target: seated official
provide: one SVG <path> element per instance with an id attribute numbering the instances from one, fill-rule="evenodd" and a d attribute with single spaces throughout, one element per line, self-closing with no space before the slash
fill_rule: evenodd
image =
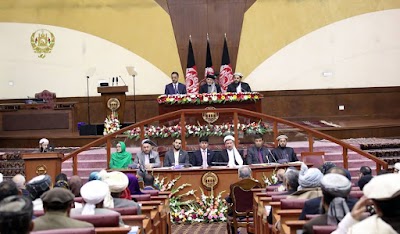
<path id="1" fill-rule="evenodd" d="M 187 94 L 186 87 L 184 84 L 178 82 L 179 77 L 179 73 L 177 72 L 173 72 L 172 71 L 171 76 L 172 83 L 168 84 L 165 88 L 165 95 L 183 94 Z"/>
<path id="2" fill-rule="evenodd" d="M 256 135 L 254 138 L 254 146 L 251 146 L 247 151 L 247 155 L 246 160 L 248 165 L 264 163 L 267 163 L 276 162 L 271 152 L 268 148 L 264 146 L 264 143 L 262 135 Z"/>
<path id="3" fill-rule="evenodd" d="M 219 162 L 226 163 L 228 167 L 233 167 L 237 165 L 242 166 L 243 164 L 243 159 L 239 152 L 236 148 L 234 143 L 235 139 L 232 135 L 229 135 L 224 138 L 225 149 L 220 152 L 219 157 Z"/>
<path id="4" fill-rule="evenodd" d="M 204 168 L 208 167 L 213 165 L 213 162 L 217 161 L 217 158 L 215 152 L 209 149 L 208 148 L 209 144 L 208 143 L 208 137 L 204 136 L 199 139 L 199 143 L 200 149 L 195 151 L 194 154 L 193 166 L 201 166 Z"/>
<path id="5" fill-rule="evenodd" d="M 201 85 L 199 91 L 199 93 L 221 93 L 221 89 L 219 85 L 215 83 L 215 79 L 218 77 L 216 75 L 208 74 L 206 80 L 206 84 Z"/>
<path id="6" fill-rule="evenodd" d="M 71 228 L 89 228 L 94 226 L 90 223 L 81 221 L 70 218 L 69 215 L 71 208 L 71 206 L 74 201 L 74 196 L 71 191 L 64 188 L 53 188 L 42 195 L 41 197 L 43 201 L 44 215 L 33 220 L 34 224 L 33 231 L 47 230 Z"/>
<path id="7" fill-rule="evenodd" d="M 323 192 L 322 205 L 324 213 L 321 215 L 312 219 L 303 226 L 303 233 L 306 234 L 314 233 L 313 226 L 320 225 L 330 225 L 337 226 L 340 221 L 344 218 L 346 214 L 351 211 L 347 205 L 346 200 L 350 192 L 351 188 L 351 182 L 344 176 L 337 174 L 330 173 L 324 176 L 321 180 L 321 187 Z"/>
<path id="8" fill-rule="evenodd" d="M 243 77 L 244 76 L 240 73 L 236 73 L 233 75 L 234 81 L 234 82 L 229 85 L 228 84 L 227 92 L 234 92 L 238 93 L 245 92 L 251 92 L 251 88 L 250 88 L 249 84 L 241 81 Z"/>
<path id="9" fill-rule="evenodd" d="M 34 151 L 37 152 L 43 153 L 45 152 L 49 152 L 53 150 L 49 147 L 49 140 L 45 138 L 41 138 L 43 139 L 40 139 L 39 143 L 39 147 L 38 151 Z"/>
<path id="10" fill-rule="evenodd" d="M 299 175 L 299 186 L 296 192 L 287 197 L 289 199 L 309 199 L 322 196 L 322 192 L 320 186 L 320 182 L 323 176 L 322 172 L 319 169 L 315 168 L 308 168 L 303 162 L 301 165 L 301 169 Z"/>
<path id="11" fill-rule="evenodd" d="M 299 161 L 293 148 L 289 147 L 287 147 L 287 143 L 288 137 L 285 135 L 281 135 L 277 137 L 278 145 L 279 143 L 278 147 L 272 150 L 272 153 L 274 157 L 277 161 L 279 163 L 283 163 Z"/>
<path id="12" fill-rule="evenodd" d="M 156 145 L 154 142 L 148 139 L 146 139 L 142 141 L 141 152 L 137 153 L 132 165 L 129 165 L 129 168 L 138 168 L 142 166 L 146 169 L 156 168 L 161 167 L 160 157 L 159 156 L 158 152 L 154 151 L 153 149 Z"/>
<path id="13" fill-rule="evenodd" d="M 321 208 L 321 203 L 322 197 L 315 197 L 317 198 L 313 198 L 306 201 L 303 207 L 302 212 L 299 218 L 301 220 L 305 220 L 307 215 L 322 214 L 325 212 Z M 328 174 L 337 174 L 341 175 L 345 177 L 350 181 L 346 176 L 346 173 L 344 169 L 339 167 L 334 167 L 332 168 L 326 172 L 326 176 Z M 346 196 L 346 203 L 350 210 L 352 210 L 353 206 L 354 206 L 358 199 L 353 198 L 349 197 L 347 198 Z"/>
<path id="14" fill-rule="evenodd" d="M 126 151 L 126 146 L 124 142 L 121 141 L 116 145 L 117 151 L 111 155 L 111 158 L 109 164 L 109 168 L 112 169 L 124 169 L 128 168 L 128 166 L 132 164 L 132 155 L 131 153 Z"/>
<path id="15" fill-rule="evenodd" d="M 175 139 L 173 142 L 173 149 L 170 150 L 165 153 L 164 163 L 163 167 L 168 167 L 180 165 L 189 165 L 189 157 L 187 152 L 181 149 L 181 139 Z"/>
<path id="16" fill-rule="evenodd" d="M 22 196 L 9 196 L 0 202 L 0 233 L 8 234 L 9 233 L 28 234 L 33 227 L 32 223 L 33 211 L 33 205 L 30 199 L 26 197 Z"/>

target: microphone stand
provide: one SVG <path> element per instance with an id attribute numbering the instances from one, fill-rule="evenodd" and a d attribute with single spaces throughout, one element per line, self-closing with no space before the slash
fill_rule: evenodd
<path id="1" fill-rule="evenodd" d="M 88 120 L 88 125 L 91 125 L 90 114 L 90 104 L 89 89 L 89 76 L 85 77 L 87 78 L 87 104 Z"/>
<path id="2" fill-rule="evenodd" d="M 134 120 L 135 124 L 137 122 L 136 115 L 136 101 L 135 86 L 135 75 L 132 75 L 133 79 L 133 93 L 134 109 Z"/>

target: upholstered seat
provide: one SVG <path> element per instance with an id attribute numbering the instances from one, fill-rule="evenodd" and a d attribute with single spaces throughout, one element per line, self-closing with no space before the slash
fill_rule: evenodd
<path id="1" fill-rule="evenodd" d="M 55 229 L 51 230 L 39 231 L 29 232 L 32 234 L 94 234 L 96 233 L 94 228 L 71 228 L 69 229 Z"/>
<path id="2" fill-rule="evenodd" d="M 281 202 L 281 208 L 282 210 L 287 209 L 302 209 L 304 207 L 304 203 L 309 199 L 282 199 Z"/>
<path id="3" fill-rule="evenodd" d="M 157 190 L 142 190 L 142 192 L 146 194 L 150 194 L 152 196 L 158 196 L 159 195 L 159 191 Z"/>
<path id="4" fill-rule="evenodd" d="M 45 102 L 42 107 L 44 109 L 53 109 L 55 105 L 56 99 L 56 94 L 51 92 L 47 90 L 43 90 L 42 92 L 34 94 L 36 99 L 41 99 L 45 100 Z"/>
<path id="5" fill-rule="evenodd" d="M 326 225 L 324 226 L 315 226 L 317 225 L 313 226 L 313 230 L 314 234 L 329 234 L 336 230 L 337 228 L 337 226 Z"/>
<path id="6" fill-rule="evenodd" d="M 254 232 L 254 227 L 253 229 L 248 225 L 253 222 L 253 191 L 250 189 L 257 188 L 261 188 L 261 184 L 257 181 L 250 179 L 244 179 L 240 181 L 231 185 L 230 188 L 230 194 L 233 204 L 231 208 L 233 216 L 228 220 L 227 225 L 228 233 L 231 234 L 232 230 L 237 231 L 238 227 L 246 227 L 248 232 Z"/>
<path id="7" fill-rule="evenodd" d="M 135 202 L 142 201 L 150 201 L 151 199 L 151 194 L 149 193 L 147 194 L 141 194 L 135 195 L 131 195 L 132 200 L 137 201 Z"/>
<path id="8" fill-rule="evenodd" d="M 113 210 L 119 213 L 121 214 L 119 215 L 137 215 L 138 211 L 137 207 L 135 206 L 136 207 L 131 207 L 115 208 L 110 209 Z"/>
<path id="9" fill-rule="evenodd" d="M 325 152 L 301 152 L 301 159 L 304 163 L 308 164 L 309 163 L 313 164 L 313 167 L 317 168 L 325 163 L 325 157 L 324 159 Z"/>
<path id="10" fill-rule="evenodd" d="M 359 191 L 355 190 L 354 191 L 350 191 L 349 197 L 350 197 L 354 198 L 359 199 L 364 195 L 363 192 L 364 191 L 358 190 Z"/>
<path id="11" fill-rule="evenodd" d="M 119 226 L 119 222 L 120 214 L 116 214 L 112 213 L 114 214 L 106 214 L 86 215 L 77 215 L 71 216 L 71 218 L 91 223 L 95 226 L 93 227 L 117 227 Z"/>

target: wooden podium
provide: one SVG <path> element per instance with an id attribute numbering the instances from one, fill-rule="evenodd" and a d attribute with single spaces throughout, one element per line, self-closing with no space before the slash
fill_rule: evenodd
<path id="1" fill-rule="evenodd" d="M 26 181 L 28 181 L 36 176 L 44 174 L 48 174 L 52 178 L 53 184 L 56 177 L 61 171 L 61 167 L 62 159 L 64 155 L 61 153 L 50 152 L 48 153 L 32 153 L 22 154 L 22 158 L 25 164 L 25 171 Z"/>
<path id="2" fill-rule="evenodd" d="M 102 98 L 104 106 L 106 110 L 106 116 L 111 115 L 112 113 L 113 108 L 116 114 L 117 112 L 118 114 L 118 118 L 121 124 L 122 123 L 124 122 L 125 102 L 126 98 L 126 94 L 124 93 L 128 92 L 128 86 L 105 86 L 103 87 L 98 87 L 97 89 L 98 93 L 101 93 Z"/>

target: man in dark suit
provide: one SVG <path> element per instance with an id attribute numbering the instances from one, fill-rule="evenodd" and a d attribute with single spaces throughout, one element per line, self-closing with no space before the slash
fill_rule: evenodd
<path id="1" fill-rule="evenodd" d="M 214 151 L 208 149 L 208 137 L 204 136 L 199 139 L 199 141 L 200 149 L 195 151 L 194 154 L 194 160 L 192 164 L 195 166 L 201 166 L 204 168 L 211 166 L 212 166 L 212 163 L 216 161 L 215 152 L 212 152 Z"/>
<path id="2" fill-rule="evenodd" d="M 264 143 L 262 135 L 257 134 L 254 138 L 254 146 L 251 146 L 247 151 L 247 155 L 246 160 L 248 165 L 264 163 L 267 163 L 276 162 L 270 150 L 264 146 Z"/>
<path id="3" fill-rule="evenodd" d="M 178 82 L 179 76 L 178 72 L 173 72 L 172 71 L 171 76 L 172 83 L 166 85 L 165 89 L 165 93 L 166 95 L 181 94 L 185 94 L 187 93 L 186 88 L 187 87 L 183 84 Z"/>
<path id="4" fill-rule="evenodd" d="M 234 92 L 238 93 L 245 92 L 251 92 L 251 88 L 250 88 L 249 84 L 241 81 L 243 77 L 244 76 L 240 73 L 236 73 L 232 76 L 234 76 L 234 82 L 229 85 L 228 84 L 227 92 Z"/>
<path id="5" fill-rule="evenodd" d="M 181 149 L 181 140 L 179 139 L 175 139 L 173 143 L 173 149 L 170 150 L 166 152 L 164 160 L 164 167 L 169 167 L 179 165 L 188 165 L 189 163 L 189 157 L 187 152 Z"/>
<path id="6" fill-rule="evenodd" d="M 279 143 L 278 147 L 272 150 L 272 153 L 274 157 L 277 161 L 279 163 L 283 163 L 299 161 L 293 148 L 285 146 L 287 145 L 287 143 L 288 137 L 285 135 L 281 135 L 277 137 L 278 145 Z"/>
<path id="7" fill-rule="evenodd" d="M 234 143 L 235 139 L 232 135 L 229 135 L 224 137 L 224 142 L 226 149 L 222 150 L 219 155 L 219 162 L 226 163 L 228 167 L 233 167 L 236 165 L 242 166 L 243 164 L 243 159 L 239 152 L 236 148 Z"/>
<path id="8" fill-rule="evenodd" d="M 199 91 L 199 93 L 221 93 L 221 89 L 219 85 L 215 83 L 215 78 L 216 80 L 217 76 L 212 74 L 208 74 L 206 80 L 206 84 L 201 85 Z"/>

